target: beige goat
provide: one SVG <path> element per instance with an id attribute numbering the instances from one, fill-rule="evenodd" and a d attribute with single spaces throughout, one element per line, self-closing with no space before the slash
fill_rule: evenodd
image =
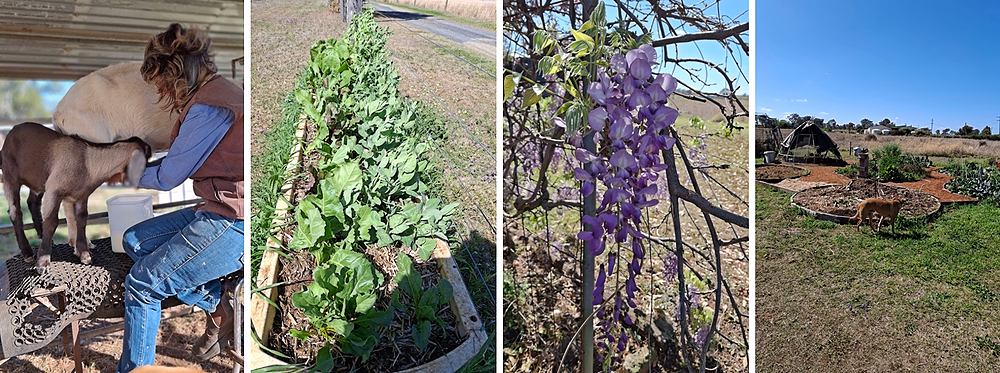
<path id="1" fill-rule="evenodd" d="M 155 85 L 144 82 L 140 72 L 141 62 L 126 62 L 113 65 L 97 70 L 78 80 L 67 92 L 57 105 L 53 114 L 53 124 L 60 133 L 76 136 L 95 143 L 109 143 L 137 136 L 151 146 L 154 151 L 167 151 L 171 143 L 170 134 L 179 114 L 163 107 Z M 71 203 L 65 202 L 63 208 L 70 226 L 75 226 Z M 71 235 L 69 242 L 74 248 L 76 237 Z"/>
<path id="2" fill-rule="evenodd" d="M 53 114 L 53 122 L 57 130 L 65 134 L 78 136 L 86 140 L 97 143 L 108 143 L 138 137 L 151 146 L 154 151 L 165 151 L 169 149 L 171 132 L 179 114 L 163 107 L 155 85 L 145 82 L 140 73 L 141 62 L 125 62 L 100 69 L 80 78 L 67 92 L 57 105 Z"/>
<path id="3" fill-rule="evenodd" d="M 67 216 L 74 215 L 76 225 L 69 227 L 71 237 L 75 237 L 75 253 L 85 265 L 92 262 L 85 230 L 88 215 L 87 199 L 100 185 L 113 176 L 124 173 L 130 185 L 136 185 L 151 154 L 151 148 L 140 139 L 133 138 L 113 143 L 100 144 L 61 134 L 36 123 L 23 123 L 14 127 L 8 135 L 0 152 L 0 166 L 3 170 L 2 180 L 9 207 L 10 218 L 15 228 L 15 236 L 24 259 L 28 262 L 36 261 L 36 270 L 40 273 L 45 273 L 50 262 L 53 236 L 57 226 L 59 204 L 66 200 L 74 209 L 65 211 Z M 36 230 L 42 240 L 36 260 L 24 233 L 19 191 L 23 184 L 30 189 L 27 202 Z"/>

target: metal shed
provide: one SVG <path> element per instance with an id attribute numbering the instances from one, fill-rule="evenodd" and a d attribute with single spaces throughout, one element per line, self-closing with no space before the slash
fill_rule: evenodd
<path id="1" fill-rule="evenodd" d="M 244 1 L 193 0 L 169 1 L 127 0 L 61 0 L 27 1 L 0 0 L 0 78 L 19 79 L 75 80 L 93 71 L 120 62 L 141 60 L 147 42 L 154 34 L 164 31 L 170 23 L 180 23 L 186 27 L 197 27 L 209 30 L 219 74 L 233 79 L 233 61 L 244 55 Z M 236 64 L 236 81 L 243 82 L 242 64 Z"/>

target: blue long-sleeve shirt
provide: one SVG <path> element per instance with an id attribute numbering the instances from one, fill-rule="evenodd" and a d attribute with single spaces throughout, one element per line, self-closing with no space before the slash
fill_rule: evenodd
<path id="1" fill-rule="evenodd" d="M 179 185 L 196 172 L 215 148 L 234 122 L 235 116 L 232 111 L 224 108 L 199 104 L 194 104 L 189 110 L 179 130 L 178 135 L 170 147 L 166 156 L 148 163 L 146 168 L 138 183 L 138 187 L 159 190 L 169 190 Z"/>

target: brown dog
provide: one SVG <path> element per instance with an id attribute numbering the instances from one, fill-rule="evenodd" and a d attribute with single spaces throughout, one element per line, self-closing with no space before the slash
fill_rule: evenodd
<path id="1" fill-rule="evenodd" d="M 863 201 L 859 204 L 857 214 L 849 220 L 859 219 L 855 229 L 860 233 L 860 225 L 865 219 L 869 219 L 869 227 L 874 222 L 872 214 L 876 212 L 881 216 L 878 225 L 871 228 L 880 232 L 880 226 L 884 218 L 889 218 L 890 225 L 892 229 L 892 233 L 895 234 L 894 228 L 894 224 L 897 219 L 898 214 L 904 201 L 897 198 L 890 200 L 886 200 L 875 198 L 870 198 Z"/>
<path id="2" fill-rule="evenodd" d="M 171 367 L 147 366 L 143 366 L 135 369 L 130 372 L 133 373 L 208 373 L 201 370 L 192 368 Z"/>

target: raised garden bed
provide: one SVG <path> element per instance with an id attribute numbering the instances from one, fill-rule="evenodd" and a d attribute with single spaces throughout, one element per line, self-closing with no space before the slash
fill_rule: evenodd
<path id="1" fill-rule="evenodd" d="M 800 177 L 809 174 L 808 170 L 803 168 L 789 165 L 769 164 L 762 164 L 755 167 L 755 179 L 771 183 L 778 182 L 782 180 Z"/>
<path id="2" fill-rule="evenodd" d="M 382 333 L 386 338 L 381 346 L 376 346 L 367 362 L 352 368 L 360 368 L 364 371 L 389 372 L 455 372 L 472 359 L 486 341 L 487 337 L 470 295 L 465 287 L 456 262 L 451 256 L 447 243 L 438 240 L 438 245 L 432 256 L 433 263 L 420 270 L 423 276 L 446 278 L 453 286 L 453 297 L 446 308 L 450 314 L 448 336 L 437 336 L 430 343 L 439 347 L 423 352 L 412 349 L 412 341 L 407 341 L 410 331 L 406 320 L 397 320 Z M 277 320 L 277 310 L 259 297 L 251 298 L 252 323 L 261 340 L 269 341 L 268 348 L 278 347 L 271 343 L 289 346 L 296 340 L 285 333 L 289 327 L 287 320 L 304 320 L 301 311 L 286 303 L 288 298 L 305 284 L 273 288 L 270 297 L 285 309 L 283 315 Z M 311 269 L 302 267 L 303 263 L 294 259 L 286 260 L 294 265 L 282 268 L 280 257 L 275 251 L 267 251 L 263 260 L 257 286 L 266 287 L 283 272 L 287 275 L 304 272 L 311 277 Z M 250 370 L 273 366 L 286 365 L 296 362 L 283 360 L 263 351 L 256 343 L 250 347 Z M 297 360 L 303 361 L 315 357 L 312 353 L 324 347 L 311 340 L 297 345 L 302 349 L 297 351 L 281 351 Z"/>
<path id="3" fill-rule="evenodd" d="M 294 236 L 296 224 L 288 225 L 295 212 L 284 201 L 296 204 L 313 190 L 314 178 L 305 173 L 304 178 L 290 178 L 281 189 L 284 198 L 279 199 L 274 225 L 276 229 L 268 243 L 270 250 L 265 252 L 256 283 L 258 288 L 265 288 L 275 283 L 285 283 L 289 285 L 270 288 L 261 292 L 263 296 L 279 305 L 281 313 L 266 300 L 258 296 L 251 298 L 251 318 L 253 327 L 261 341 L 265 341 L 267 348 L 276 350 L 292 359 L 282 359 L 264 351 L 255 343 L 250 346 L 250 369 L 297 363 L 310 363 L 315 360 L 316 353 L 327 343 L 315 334 L 305 341 L 301 341 L 290 335 L 289 331 L 303 328 L 307 316 L 291 304 L 291 296 L 312 282 L 315 259 L 309 252 L 295 252 L 284 255 L 277 254 Z M 435 239 L 436 245 L 430 259 L 426 261 L 415 258 L 415 266 L 427 288 L 437 285 L 440 279 L 446 279 L 453 289 L 453 299 L 435 312 L 449 324 L 443 335 L 439 329 L 435 329 L 426 351 L 415 348 L 410 333 L 411 323 L 398 315 L 390 325 L 380 331 L 382 345 L 376 345 L 367 361 L 362 362 L 360 358 L 346 358 L 341 360 L 365 371 L 386 372 L 455 372 L 474 357 L 486 340 L 487 335 L 446 241 Z M 315 129 L 302 117 L 296 135 L 299 140 L 293 148 L 286 175 L 295 175 L 315 164 L 319 159 L 313 154 L 303 154 L 303 144 L 316 135 Z M 389 286 L 397 285 L 390 280 L 395 273 L 396 257 L 400 249 L 391 247 L 378 248 L 372 247 L 364 254 L 388 281 Z M 382 288 L 376 308 L 385 309 L 392 307 L 390 295 L 392 289 Z M 404 307 L 412 307 L 412 299 L 403 295 L 400 300 Z M 419 257 L 411 250 L 403 249 L 415 257 Z"/>
<path id="4" fill-rule="evenodd" d="M 455 371 L 475 356 L 487 336 L 445 240 L 451 217 L 458 204 L 447 204 L 432 196 L 433 166 L 424 154 L 430 149 L 415 104 L 398 96 L 398 76 L 385 55 L 386 30 L 379 28 L 369 10 L 356 15 L 351 26 L 352 39 L 318 41 L 310 50 L 311 60 L 293 97 L 303 108 L 293 154 L 284 175 L 283 197 L 278 204 L 256 284 L 263 291 L 251 301 L 253 327 L 260 343 L 251 347 L 251 369 L 279 365 L 296 365 L 324 371 Z"/>
<path id="5" fill-rule="evenodd" d="M 791 203 L 817 218 L 841 223 L 845 223 L 857 213 L 858 206 L 864 199 L 871 198 L 893 199 L 898 198 L 905 200 L 900 211 L 900 216 L 910 218 L 930 215 L 938 211 L 941 205 L 937 198 L 929 194 L 893 185 L 883 184 L 867 179 L 857 179 L 846 185 L 834 185 L 822 186 L 806 189 L 794 194 L 791 198 Z"/>

